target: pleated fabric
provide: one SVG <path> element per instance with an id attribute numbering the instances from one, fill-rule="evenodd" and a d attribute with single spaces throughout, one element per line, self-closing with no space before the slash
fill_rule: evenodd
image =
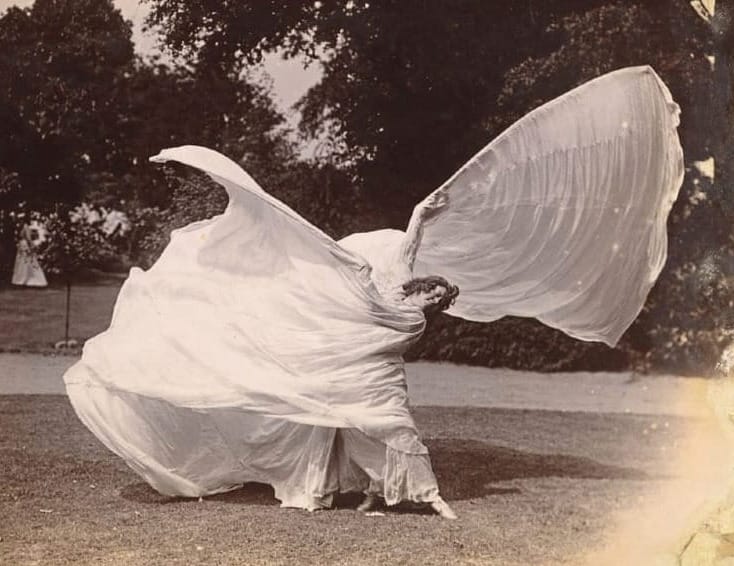
<path id="1" fill-rule="evenodd" d="M 469 320 L 488 322 L 510 315 L 535 318 L 574 337 L 614 345 L 638 315 L 665 262 L 667 254 L 667 218 L 680 188 L 684 173 L 683 156 L 677 133 L 680 111 L 663 82 L 649 66 L 622 69 L 597 78 L 531 112 L 480 151 L 435 192 L 445 193 L 449 203 L 425 223 L 414 266 L 415 275 L 441 274 L 462 290 L 449 314 Z M 377 272 L 390 271 L 404 234 L 394 229 L 353 235 L 342 242 L 344 246 L 368 259 Z"/>

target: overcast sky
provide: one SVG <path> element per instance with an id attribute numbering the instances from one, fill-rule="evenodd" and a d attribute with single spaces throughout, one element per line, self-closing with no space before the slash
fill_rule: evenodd
<path id="1" fill-rule="evenodd" d="M 320 76 L 320 69 L 315 64 L 305 70 L 300 61 L 285 61 L 275 54 L 266 58 L 263 67 L 263 72 L 270 76 L 273 82 L 273 90 L 278 104 L 283 112 L 291 115 L 290 108 L 305 92 L 308 88 L 317 82 Z M 142 25 L 148 10 L 146 5 L 140 3 L 136 0 L 113 0 L 114 5 L 122 12 L 123 17 L 133 22 L 133 39 L 138 52 L 145 55 L 157 52 L 155 36 L 151 34 L 145 34 L 142 30 Z M 27 7 L 33 5 L 33 0 L 0 0 L 0 13 L 4 11 L 11 6 Z"/>

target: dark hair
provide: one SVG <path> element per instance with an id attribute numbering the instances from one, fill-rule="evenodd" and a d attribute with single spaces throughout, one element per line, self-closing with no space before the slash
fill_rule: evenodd
<path id="1" fill-rule="evenodd" d="M 448 309 L 455 302 L 456 298 L 459 294 L 459 288 L 455 285 L 451 285 L 444 277 L 433 275 L 425 277 L 411 279 L 402 286 L 406 296 L 419 292 L 429 292 L 440 286 L 445 288 L 446 292 L 438 303 L 426 306 L 425 311 L 428 314 L 437 313 Z"/>

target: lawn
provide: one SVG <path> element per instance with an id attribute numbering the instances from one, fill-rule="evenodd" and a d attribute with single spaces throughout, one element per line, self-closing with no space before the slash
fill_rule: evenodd
<path id="1" fill-rule="evenodd" d="M 6 286 L 0 288 L 0 351 L 36 351 L 43 352 L 52 350 L 55 343 L 64 338 L 66 299 L 66 287 L 60 284 L 41 289 Z M 106 329 L 109 324 L 115 300 L 122 282 L 121 278 L 113 276 L 98 276 L 95 281 L 73 286 L 71 292 L 70 336 L 82 342 Z"/>
<path id="2" fill-rule="evenodd" d="M 568 564 L 599 545 L 614 528 L 613 513 L 640 504 L 638 499 L 671 479 L 665 469 L 665 447 L 671 450 L 691 424 L 683 419 L 669 419 L 663 428 L 660 417 L 493 409 L 418 407 L 415 416 L 428 444 L 442 491 L 461 518 L 449 523 L 421 509 L 406 507 L 385 511 L 384 516 L 365 516 L 353 510 L 358 500 L 345 495 L 338 500 L 337 509 L 314 513 L 278 507 L 269 487 L 251 484 L 238 491 L 202 500 L 167 499 L 154 492 L 84 428 L 63 396 L 50 395 L 0 396 L 0 563 L 7 564 L 383 564 L 491 564 L 503 565 Z"/>

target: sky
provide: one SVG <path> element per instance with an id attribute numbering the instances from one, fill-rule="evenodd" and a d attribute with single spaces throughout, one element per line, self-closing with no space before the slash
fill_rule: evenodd
<path id="1" fill-rule="evenodd" d="M 260 71 L 270 76 L 276 103 L 281 111 L 289 117 L 289 121 L 293 122 L 297 121 L 297 115 L 292 109 L 292 105 L 305 93 L 307 89 L 318 81 L 321 75 L 320 68 L 315 64 L 305 69 L 301 60 L 284 60 L 277 54 L 267 56 Z M 143 55 L 147 55 L 159 52 L 156 46 L 156 37 L 152 34 L 143 32 L 143 23 L 149 8 L 144 4 L 135 0 L 113 0 L 114 4 L 121 12 L 125 19 L 132 21 L 133 25 L 133 39 L 137 52 Z M 14 5 L 24 8 L 32 5 L 35 0 L 0 0 L 0 13 Z"/>

